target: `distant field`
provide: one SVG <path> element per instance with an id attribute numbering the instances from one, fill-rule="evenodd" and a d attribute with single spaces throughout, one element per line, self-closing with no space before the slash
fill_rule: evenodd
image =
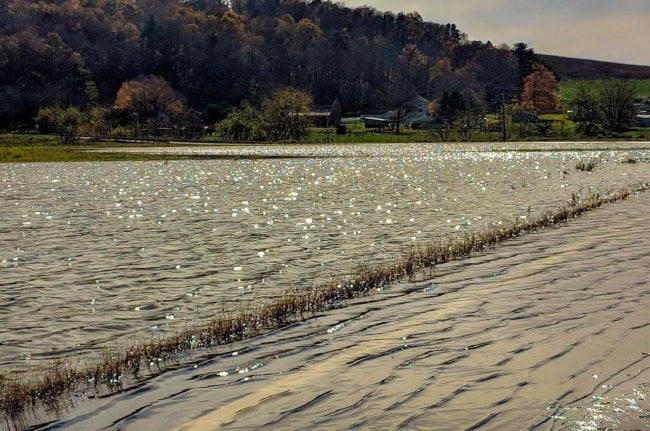
<path id="1" fill-rule="evenodd" d="M 569 80 L 560 82 L 561 102 L 566 103 L 574 99 L 577 94 L 579 84 L 584 83 L 588 84 L 597 82 L 597 80 Z M 637 94 L 636 98 L 650 98 L 650 79 L 645 79 L 643 80 L 632 80 L 636 88 Z"/>

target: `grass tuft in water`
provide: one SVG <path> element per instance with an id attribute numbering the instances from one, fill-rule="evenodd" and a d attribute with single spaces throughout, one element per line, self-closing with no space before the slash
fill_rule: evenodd
<path id="1" fill-rule="evenodd" d="M 588 160 L 590 161 L 581 161 L 576 165 L 576 169 L 585 172 L 591 172 L 596 168 L 597 164 L 598 163 L 592 160 Z"/>

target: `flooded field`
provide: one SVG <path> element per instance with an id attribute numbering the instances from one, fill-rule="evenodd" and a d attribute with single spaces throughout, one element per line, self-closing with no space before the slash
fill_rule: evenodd
<path id="1" fill-rule="evenodd" d="M 573 193 L 586 194 L 649 180 L 649 152 L 640 144 L 625 144 L 629 151 L 600 151 L 604 145 L 616 148 L 618 144 L 571 145 L 588 151 L 488 151 L 494 147 L 438 145 L 331 146 L 248 148 L 182 148 L 163 151 L 199 151 L 237 159 L 166 162 L 7 164 L 0 169 L 0 367 L 5 370 L 28 367 L 41 360 L 98 351 L 130 340 L 154 338 L 251 303 L 257 304 L 291 289 L 308 287 L 352 269 L 360 262 L 382 262 L 396 257 L 414 243 L 455 236 L 516 219 L 524 219 L 567 202 Z M 596 167 L 591 173 L 575 169 L 578 161 L 594 160 Z M 530 149 L 558 148 L 563 144 L 525 144 Z"/>
<path id="2" fill-rule="evenodd" d="M 321 315 L 266 336 L 221 349 L 213 358 L 163 374 L 132 391 L 111 397 L 84 401 L 63 420 L 46 429 L 168 430 L 277 429 L 540 430 L 650 430 L 650 405 L 646 386 L 650 373 L 650 245 L 647 229 L 650 213 L 650 192 L 585 215 L 563 227 L 513 240 L 481 255 L 439 266 L 433 279 L 425 274 L 413 281 L 400 283 L 340 310 Z"/>

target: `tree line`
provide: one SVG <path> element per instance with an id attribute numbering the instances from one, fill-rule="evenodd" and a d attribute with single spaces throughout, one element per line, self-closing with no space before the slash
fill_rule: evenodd
<path id="1" fill-rule="evenodd" d="M 504 90 L 523 86 L 523 81 L 533 68 L 534 52 L 523 45 L 513 48 L 471 41 L 453 24 L 439 24 L 425 21 L 418 13 L 398 14 L 378 11 L 370 7 L 350 8 L 329 1 L 279 0 L 0 0 L 0 129 L 32 126 L 39 109 L 57 107 L 64 109 L 72 107 L 87 112 L 99 107 L 121 108 L 120 95 L 125 84 L 152 77 L 161 78 L 175 93 L 191 123 L 196 115 L 206 124 L 212 124 L 243 105 L 260 106 L 264 99 L 282 88 L 291 87 L 307 92 L 319 103 L 330 103 L 337 98 L 348 112 L 375 111 L 394 107 L 406 95 L 417 93 L 429 99 L 440 98 L 446 90 L 465 89 L 474 93 L 490 107 L 497 106 Z M 129 124 L 131 113 L 113 114 L 113 122 L 123 115 L 122 124 Z M 155 112 L 144 112 L 145 118 L 136 119 L 145 124 Z M 178 117 L 181 113 L 176 109 L 162 117 Z"/>
<path id="2" fill-rule="evenodd" d="M 347 113 L 394 111 L 398 113 L 405 101 L 417 94 L 431 100 L 438 120 L 470 129 L 488 112 L 498 112 L 504 103 L 517 103 L 523 109 L 550 110 L 559 108 L 557 77 L 525 43 L 511 47 L 469 40 L 453 23 L 439 24 L 425 21 L 418 13 L 395 14 L 368 7 L 350 8 L 328 0 L 0 0 L 0 130 L 34 129 L 70 135 L 71 130 L 82 128 L 85 133 L 101 135 L 110 133 L 140 135 L 160 133 L 190 137 L 201 135 L 205 126 L 218 123 L 228 134 L 246 140 L 272 140 L 297 139 L 304 134 L 305 121 L 302 113 L 315 103 L 328 104 L 337 98 Z"/>

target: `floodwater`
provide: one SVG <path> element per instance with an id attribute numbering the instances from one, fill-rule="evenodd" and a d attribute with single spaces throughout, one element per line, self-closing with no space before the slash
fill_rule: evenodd
<path id="1" fill-rule="evenodd" d="M 104 399 L 93 399 L 81 403 L 67 418 L 47 429 L 168 430 L 346 429 L 471 430 L 650 430 L 650 405 L 644 385 L 650 376 L 650 243 L 647 230 L 650 214 L 649 192 L 585 215 L 565 226 L 506 243 L 482 255 L 439 266 L 433 279 L 423 274 L 420 279 L 399 284 L 341 309 L 220 351 L 215 357 L 163 374 L 132 391 Z"/>
<path id="2" fill-rule="evenodd" d="M 650 181 L 650 152 L 641 144 L 598 144 L 570 144 L 581 151 L 553 151 L 566 144 L 524 144 L 511 147 L 425 144 L 409 145 L 139 149 L 130 151 L 198 152 L 216 159 L 167 162 L 5 164 L 0 169 L 0 370 L 25 369 L 52 358 L 92 356 L 106 349 L 140 339 L 160 337 L 247 304 L 260 304 L 290 289 L 305 288 L 351 270 L 356 264 L 389 261 L 415 243 L 452 237 L 534 215 L 564 205 L 575 192 L 583 195 Z M 569 358 L 581 378 L 603 363 L 603 377 L 630 356 L 629 364 L 646 363 L 639 350 L 648 334 L 643 311 L 650 263 L 646 228 L 649 205 L 632 219 L 641 198 L 609 208 L 611 217 L 598 220 L 598 228 L 581 221 L 573 238 L 562 228 L 543 238 L 536 235 L 487 256 L 449 265 L 421 284 L 396 286 L 364 302 L 241 346 L 237 357 L 208 361 L 195 370 L 166 373 L 135 393 L 109 399 L 103 407 L 90 402 L 84 408 L 104 410 L 108 422 L 86 423 L 82 413 L 73 422 L 80 430 L 106 426 L 158 429 L 199 419 L 193 426 L 211 428 L 229 411 L 235 427 L 250 429 L 266 424 L 302 429 L 313 419 L 314 428 L 347 428 L 357 423 L 375 428 L 430 429 L 438 413 L 449 424 L 436 429 L 460 429 L 485 419 L 494 430 L 516 417 L 531 419 L 543 398 L 554 415 L 589 386 L 554 369 Z M 595 160 L 593 172 L 576 170 L 577 162 Z M 139 402 L 143 413 L 117 421 Z M 553 391 L 584 384 L 562 399 Z M 287 388 L 288 393 L 266 393 L 271 388 Z M 508 358 L 501 371 L 493 365 Z M 616 341 L 629 343 L 615 350 Z M 601 380 L 589 375 L 592 386 Z"/>
<path id="3" fill-rule="evenodd" d="M 0 166 L 0 361 L 0 368 L 18 368 L 45 359 L 98 351 L 121 342 L 122 338 L 153 338 L 249 303 L 257 304 L 291 289 L 304 288 L 354 268 L 360 262 L 382 262 L 392 259 L 416 242 L 459 235 L 561 206 L 575 193 L 597 192 L 649 179 L 650 163 L 622 164 L 626 159 L 648 160 L 650 152 L 641 149 L 627 152 L 479 152 L 474 146 L 412 145 L 275 147 L 253 148 L 184 148 L 177 150 L 264 156 L 307 157 L 283 159 L 97 163 L 9 164 Z M 599 166 L 591 173 L 574 169 L 579 160 L 596 160 Z M 342 157 L 310 158 L 316 153 Z"/>

